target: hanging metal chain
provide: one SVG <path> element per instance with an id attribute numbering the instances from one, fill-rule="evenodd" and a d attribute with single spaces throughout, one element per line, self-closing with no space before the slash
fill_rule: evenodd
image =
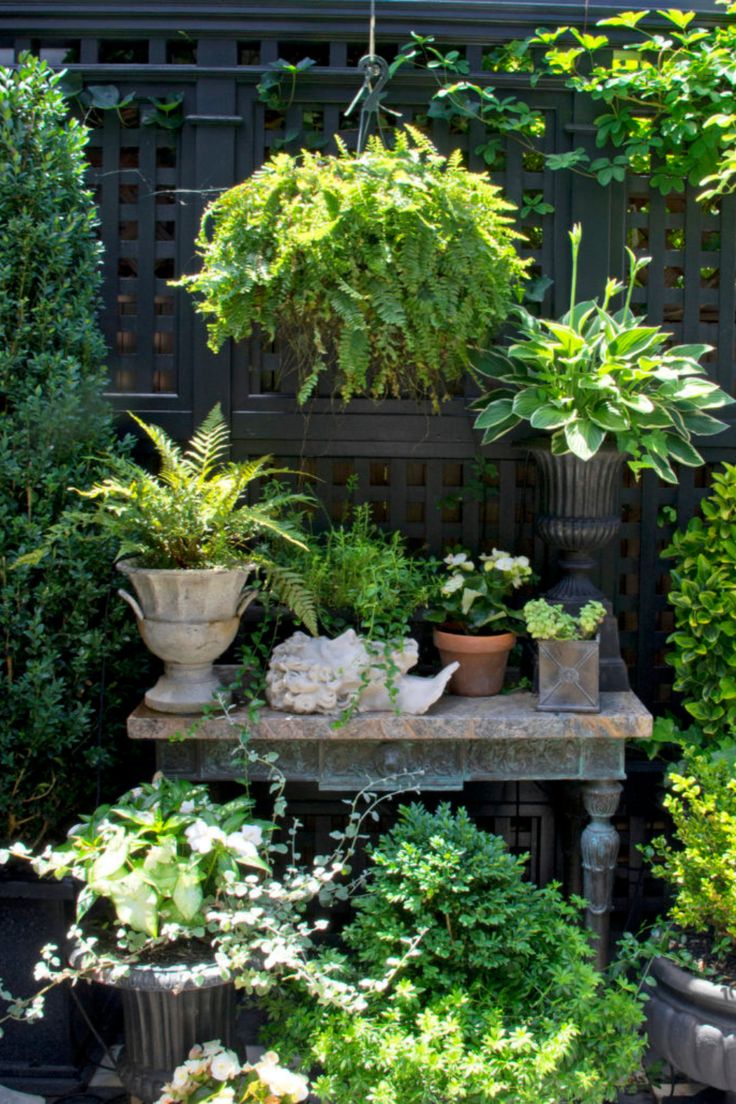
<path id="1" fill-rule="evenodd" d="M 400 118 L 400 113 L 387 108 L 382 102 L 386 94 L 383 89 L 388 80 L 389 74 L 388 63 L 375 53 L 375 0 L 371 0 L 369 31 L 369 52 L 359 60 L 358 67 L 364 74 L 363 84 L 345 112 L 347 117 L 361 101 L 357 147 L 357 153 L 363 152 L 371 125 L 371 118 L 375 117 L 376 126 L 379 126 L 379 113 L 382 111 Z"/>

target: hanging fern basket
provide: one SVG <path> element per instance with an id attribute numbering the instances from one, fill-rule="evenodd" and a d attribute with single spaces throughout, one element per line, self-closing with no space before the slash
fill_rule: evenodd
<path id="1" fill-rule="evenodd" d="M 271 340 L 278 339 L 297 375 L 298 402 L 307 402 L 325 372 L 334 372 L 334 393 L 344 403 L 357 396 L 428 399 L 435 408 L 454 391 L 467 370 L 472 352 L 500 327 L 516 297 L 527 264 L 516 253 L 511 206 L 485 176 L 466 171 L 457 152 L 445 159 L 420 133 L 399 133 L 393 150 L 372 139 L 364 153 L 354 156 L 342 146 L 337 157 L 303 151 L 298 157 L 279 153 L 249 179 L 224 193 L 206 210 L 197 244 L 203 261 L 201 271 L 178 282 L 196 294 L 199 311 L 207 318 L 211 348 L 218 350 L 226 338 L 247 339 L 257 325 Z"/>

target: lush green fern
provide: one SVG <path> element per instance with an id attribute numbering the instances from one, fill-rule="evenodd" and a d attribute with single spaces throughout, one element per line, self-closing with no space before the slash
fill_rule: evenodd
<path id="1" fill-rule="evenodd" d="M 286 472 L 273 466 L 269 456 L 243 462 L 228 462 L 229 431 L 218 405 L 211 411 L 183 451 L 160 427 L 132 417 L 153 443 L 160 462 L 159 472 L 153 475 L 127 457 L 111 456 L 108 462 L 110 476 L 78 494 L 99 504 L 91 519 L 118 542 L 118 558 L 133 557 L 150 568 L 203 568 L 249 562 L 257 566 L 274 597 L 288 606 L 313 633 L 317 631 L 314 599 L 297 573 L 274 563 L 268 545 L 274 540 L 306 548 L 303 532 L 289 515 L 312 502 L 311 495 L 286 490 L 282 485 L 268 482 L 255 503 L 246 501 L 256 480 L 270 480 Z"/>
<path id="2" fill-rule="evenodd" d="M 209 319 L 210 345 L 217 350 L 226 338 L 247 339 L 256 324 L 286 346 L 298 371 L 297 398 L 302 403 L 313 394 L 323 372 L 337 368 L 335 391 L 344 402 L 354 396 L 430 398 L 435 407 L 449 395 L 467 368 L 473 348 L 482 345 L 505 319 L 526 266 L 516 253 L 509 215 L 512 208 L 485 176 L 465 171 L 457 154 L 445 159 L 419 131 L 399 134 L 391 151 L 374 139 L 358 157 L 342 147 L 337 157 L 303 151 L 298 158 L 280 153 L 251 178 L 220 196 L 207 210 L 197 245 L 204 261 L 200 272 L 179 281 L 199 296 L 199 310 Z"/>

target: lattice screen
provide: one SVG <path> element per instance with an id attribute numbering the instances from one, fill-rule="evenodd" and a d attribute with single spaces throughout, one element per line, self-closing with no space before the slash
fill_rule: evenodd
<path id="1" fill-rule="evenodd" d="M 276 20 L 258 23 L 251 18 L 235 34 L 204 30 L 125 34 L 61 31 L 0 42 L 0 59 L 8 59 L 31 46 L 54 64 L 77 64 L 87 83 L 115 84 L 122 94 L 136 92 L 136 107 L 92 117 L 91 180 L 98 193 L 105 253 L 104 324 L 110 348 L 111 385 L 117 407 L 139 411 L 183 439 L 216 400 L 230 413 L 237 455 L 270 453 L 319 476 L 317 487 L 331 517 L 342 517 L 351 476 L 358 482 L 354 497 L 372 502 L 376 521 L 403 530 L 413 545 L 439 550 L 458 541 L 473 548 L 493 544 L 529 554 L 546 580 L 555 572 L 533 534 L 534 468 L 506 442 L 483 452 L 494 467 L 480 501 L 469 492 L 479 447 L 467 409 L 471 386 L 447 404 L 440 418 L 402 399 L 375 405 L 363 400 L 335 410 L 324 389 L 306 416 L 293 406 L 293 381 L 282 370 L 278 348 L 253 340 L 215 356 L 207 350 L 203 330 L 185 293 L 168 287 L 170 277 L 193 269 L 193 241 L 206 199 L 253 172 L 274 149 L 296 150 L 302 140 L 314 148 L 333 149 L 335 133 L 353 146 L 358 122 L 344 113 L 361 80 L 355 66 L 367 47 L 356 30 L 312 33 Z M 665 324 L 678 342 L 706 341 L 718 348 L 711 360 L 714 379 L 733 390 L 735 342 L 736 205 L 729 201 L 720 212 L 703 211 L 693 197 L 652 195 L 643 176 L 609 190 L 570 174 L 542 173 L 539 155 L 510 143 L 493 167 L 493 177 L 517 205 L 540 195 L 555 213 L 525 219 L 523 250 L 554 284 L 542 309 L 556 313 L 564 311 L 569 273 L 568 227 L 578 218 L 585 224 L 583 288 L 599 294 L 607 274 L 622 275 L 624 244 L 653 258 L 634 300 L 651 321 Z M 627 475 L 622 486 L 622 539 L 603 556 L 600 583 L 615 602 L 635 688 L 650 705 L 668 702 L 672 677 L 664 662 L 664 643 L 673 621 L 666 602 L 667 565 L 658 558 L 673 529 L 662 507 L 673 507 L 679 525 L 689 520 L 707 487 L 709 469 L 721 459 L 735 459 L 736 435 L 706 441 L 707 470 L 682 470 L 678 487 L 667 487 L 648 473 L 637 486 Z M 497 90 L 521 91 L 527 103 L 544 111 L 546 124 L 538 146 L 550 153 L 593 142 L 592 109 L 555 84 L 524 90 L 522 76 L 492 74 Z M 432 82 L 419 72 L 402 71 L 390 85 L 389 105 L 427 133 L 443 151 L 460 147 L 470 168 L 481 169 L 482 130 L 474 123 L 455 127 L 427 115 Z M 279 57 L 295 63 L 308 55 L 317 63 L 297 83 L 290 107 L 275 111 L 259 101 L 255 87 L 265 68 Z M 171 133 L 143 125 L 139 107 L 149 97 L 183 93 L 184 127 Z M 488 79 L 486 45 L 507 31 L 497 23 L 488 31 L 466 24 L 453 45 L 465 54 L 474 78 Z M 391 31 L 387 12 L 378 50 L 391 60 L 409 35 Z M 447 26 L 422 28 L 449 46 Z"/>

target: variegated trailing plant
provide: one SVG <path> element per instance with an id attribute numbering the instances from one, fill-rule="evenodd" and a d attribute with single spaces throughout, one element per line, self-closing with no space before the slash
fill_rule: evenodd
<path id="1" fill-rule="evenodd" d="M 707 412 L 734 401 L 707 377 L 699 361 L 712 347 L 700 343 L 667 347 L 669 334 L 657 326 L 647 326 L 630 309 L 636 278 L 651 258 L 637 257 L 627 248 L 630 266 L 627 286 L 609 277 L 602 300 L 576 301 L 578 259 L 582 230 L 577 224 L 569 234 L 572 245 L 572 277 L 570 307 L 560 320 L 538 319 L 521 306 L 513 312 L 520 331 L 509 348 L 492 347 L 479 356 L 474 367 L 486 387 L 489 380 L 500 382 L 475 401 L 475 427 L 483 431 L 483 444 L 491 443 L 525 421 L 534 429 L 551 433 L 551 449 L 554 454 L 573 453 L 584 461 L 591 459 L 606 441 L 613 441 L 620 452 L 629 455 L 629 466 L 636 475 L 643 469 L 653 469 L 666 482 L 678 481 L 672 462 L 698 467 L 704 460 L 693 443 L 693 437 L 720 433 L 727 424 Z M 625 291 L 624 305 L 617 312 L 610 311 L 611 299 Z"/>

